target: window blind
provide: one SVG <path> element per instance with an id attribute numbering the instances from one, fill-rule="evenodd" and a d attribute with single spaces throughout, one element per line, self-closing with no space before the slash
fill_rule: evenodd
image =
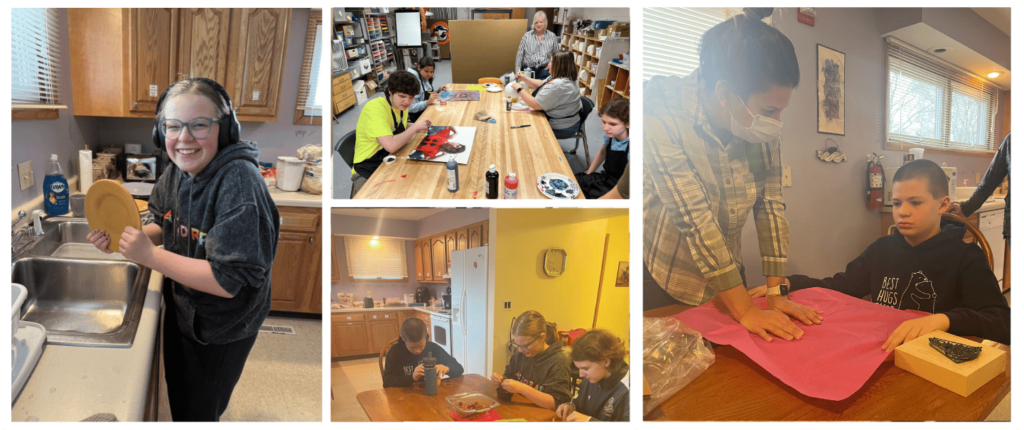
<path id="1" fill-rule="evenodd" d="M 36 9 L 15 8 L 11 10 L 12 27 L 11 76 L 12 82 L 11 93 L 13 109 L 43 109 L 64 108 L 59 103 L 58 83 L 60 75 L 60 44 L 56 9 Z"/>
<path id="2" fill-rule="evenodd" d="M 941 149 L 965 151 L 994 151 L 998 142 L 995 130 L 998 105 L 999 89 L 989 81 L 892 37 L 887 37 L 886 43 L 888 92 L 887 109 L 887 141 L 890 147 L 897 145 L 921 146 Z"/>
<path id="3" fill-rule="evenodd" d="M 700 38 L 708 29 L 741 11 L 737 8 L 643 8 L 644 27 L 643 54 L 643 80 L 646 81 L 656 75 L 667 75 L 686 76 L 699 66 L 699 46 Z"/>
<path id="4" fill-rule="evenodd" d="M 347 265 L 349 276 L 354 279 L 371 280 L 377 279 L 382 280 L 399 280 L 407 278 L 407 266 L 406 245 L 404 240 L 394 239 L 374 239 L 369 236 L 344 236 Z"/>
<path id="5" fill-rule="evenodd" d="M 318 9 L 313 9 L 310 14 L 310 20 L 307 29 L 304 58 L 299 88 L 299 95 L 296 109 L 303 110 L 303 116 L 314 117 L 322 115 L 322 97 L 318 89 L 322 50 L 322 12 Z"/>

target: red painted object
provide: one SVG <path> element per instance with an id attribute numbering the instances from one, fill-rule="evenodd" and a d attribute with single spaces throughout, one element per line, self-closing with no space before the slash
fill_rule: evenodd
<path id="1" fill-rule="evenodd" d="M 517 199 L 517 190 L 519 182 L 517 176 L 511 171 L 505 179 L 504 199 Z"/>

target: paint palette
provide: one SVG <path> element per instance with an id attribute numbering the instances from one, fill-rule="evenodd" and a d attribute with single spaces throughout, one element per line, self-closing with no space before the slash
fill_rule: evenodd
<path id="1" fill-rule="evenodd" d="M 549 198 L 556 199 L 574 199 L 579 195 L 580 189 L 575 180 L 564 175 L 556 173 L 547 173 L 540 176 L 537 181 L 537 185 L 542 194 Z"/>

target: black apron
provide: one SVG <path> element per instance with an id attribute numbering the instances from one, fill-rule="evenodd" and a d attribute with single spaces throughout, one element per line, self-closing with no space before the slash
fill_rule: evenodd
<path id="1" fill-rule="evenodd" d="M 424 101 L 428 100 L 430 96 L 434 89 L 431 83 L 428 91 L 424 85 L 429 83 L 417 72 L 416 71 L 416 75 L 419 79 L 421 87 L 420 91 L 424 94 Z M 419 117 L 424 113 L 426 109 L 422 111 L 418 112 L 408 112 L 408 122 L 414 123 L 418 121 Z"/>
<path id="2" fill-rule="evenodd" d="M 384 158 L 391 154 L 386 149 L 382 148 L 372 156 L 354 165 L 354 169 L 357 174 L 364 178 L 369 179 L 378 167 L 383 163 Z M 389 107 L 389 111 L 392 115 L 393 123 L 397 125 L 392 135 L 397 135 L 403 133 L 406 129 L 405 124 L 400 122 L 401 114 L 397 120 L 395 117 L 394 112 L 389 99 L 388 101 Z"/>
<path id="3" fill-rule="evenodd" d="M 628 160 L 628 143 L 625 151 L 612 151 L 609 142 L 604 163 L 604 170 L 588 175 L 582 172 L 576 174 L 576 179 L 585 197 L 589 199 L 598 198 L 610 191 L 615 187 L 625 170 Z"/>

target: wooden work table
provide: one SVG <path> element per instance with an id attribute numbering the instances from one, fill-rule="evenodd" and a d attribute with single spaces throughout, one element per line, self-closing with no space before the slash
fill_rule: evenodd
<path id="1" fill-rule="evenodd" d="M 884 361 L 859 391 L 843 401 L 830 401 L 806 396 L 783 383 L 735 348 L 728 345 L 715 345 L 715 363 L 696 379 L 645 416 L 643 420 L 695 421 L 983 421 L 1010 391 L 1010 346 L 987 341 L 983 342 L 1008 351 L 1006 372 L 998 376 L 966 398 L 945 389 L 895 366 L 892 355 Z M 669 317 L 691 308 L 685 305 L 672 305 L 643 312 L 645 317 Z M 980 342 L 979 338 L 967 337 Z"/>
<path id="2" fill-rule="evenodd" d="M 425 136 L 425 132 L 416 133 L 406 145 L 393 154 L 399 158 L 392 164 L 382 164 L 354 197 L 358 199 L 486 199 L 486 173 L 492 163 L 499 173 L 499 196 L 503 191 L 504 177 L 514 171 L 519 179 L 518 199 L 547 199 L 538 189 L 536 183 L 540 175 L 547 173 L 560 173 L 572 179 L 574 175 L 543 112 L 506 112 L 503 101 L 503 92 L 494 93 L 482 91 L 480 101 L 468 102 L 449 102 L 443 109 L 436 103 L 429 105 L 419 120 L 430 119 L 433 125 L 476 127 L 476 132 L 468 163 L 459 167 L 460 189 L 454 193 L 448 192 L 445 163 L 411 160 L 407 158 Z M 497 122 L 493 124 L 476 120 L 475 115 L 480 109 L 489 112 Z M 469 85 L 453 83 L 451 90 L 465 90 Z M 523 128 L 510 129 L 519 125 L 531 125 Z M 583 199 L 583 192 L 576 198 Z"/>
<path id="3" fill-rule="evenodd" d="M 504 419 L 524 419 L 528 421 L 552 421 L 555 416 L 554 411 L 537 406 L 524 397 L 517 394 L 508 402 L 500 401 L 496 394 L 497 384 L 480 375 L 466 374 L 459 377 L 443 380 L 436 396 L 427 396 L 422 384 L 407 388 L 392 387 L 361 392 L 357 394 L 357 400 L 371 421 L 454 421 L 450 414 L 455 409 L 445 401 L 445 397 L 466 392 L 477 392 L 498 401 L 502 404 L 494 410 Z"/>

